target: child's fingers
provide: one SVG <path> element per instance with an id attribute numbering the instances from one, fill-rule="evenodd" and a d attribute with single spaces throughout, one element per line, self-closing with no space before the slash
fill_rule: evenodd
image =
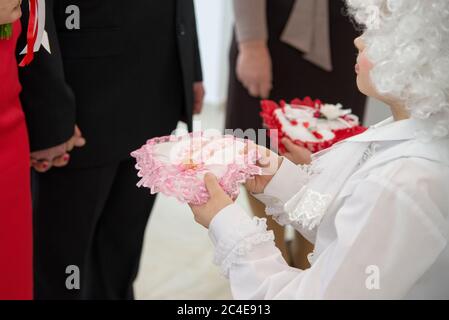
<path id="1" fill-rule="evenodd" d="M 251 151 L 258 148 L 258 145 L 256 143 L 251 140 L 247 139 L 246 141 L 245 139 L 245 146 L 243 150 L 243 153 L 246 155 Z"/>
<path id="2" fill-rule="evenodd" d="M 199 206 L 194 205 L 189 203 L 190 204 L 188 204 L 193 214 L 196 215 L 198 207 Z"/>
<path id="3" fill-rule="evenodd" d="M 213 196 L 223 191 L 221 187 L 218 182 L 217 178 L 211 173 L 207 173 L 204 178 L 204 181 L 207 189 L 210 195 Z"/>
<path id="4" fill-rule="evenodd" d="M 265 168 L 269 166 L 270 165 L 270 161 L 269 159 L 264 157 L 265 158 L 261 158 L 257 161 L 257 165 L 260 167 Z"/>
<path id="5" fill-rule="evenodd" d="M 273 156 L 271 151 L 268 149 L 264 147 L 258 146 L 258 152 L 260 157 L 257 163 L 260 167 L 266 167 L 270 166 Z"/>
<path id="6" fill-rule="evenodd" d="M 288 159 L 288 160 L 293 161 L 293 156 L 290 152 L 286 152 L 281 155 L 283 156 Z"/>
<path id="7" fill-rule="evenodd" d="M 288 152 L 291 152 L 294 148 L 297 145 L 289 139 L 287 138 L 283 138 L 281 141 L 283 145 L 284 145 Z"/>

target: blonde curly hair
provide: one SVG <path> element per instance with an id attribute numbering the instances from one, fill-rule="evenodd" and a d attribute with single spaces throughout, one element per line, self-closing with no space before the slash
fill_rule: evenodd
<path id="1" fill-rule="evenodd" d="M 411 113 L 412 117 L 432 121 L 432 136 L 443 137 L 449 135 L 449 0 L 346 0 L 349 11 L 358 23 L 364 27 L 363 37 L 366 47 L 367 56 L 374 65 L 370 75 L 372 81 L 379 94 L 399 99 Z"/>

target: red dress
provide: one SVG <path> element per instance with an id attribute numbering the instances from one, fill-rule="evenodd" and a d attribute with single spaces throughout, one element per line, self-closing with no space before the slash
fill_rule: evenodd
<path id="1" fill-rule="evenodd" d="M 14 26 L 13 38 L 9 40 L 0 40 L 0 299 L 32 299 L 32 225 L 29 150 L 26 125 L 19 98 L 21 87 L 19 83 L 17 62 L 15 56 L 15 51 L 17 39 L 20 32 L 20 23 L 16 22 Z"/>

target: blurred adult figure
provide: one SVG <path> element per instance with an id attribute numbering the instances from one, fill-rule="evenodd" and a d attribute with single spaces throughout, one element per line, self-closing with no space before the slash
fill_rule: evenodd
<path id="1" fill-rule="evenodd" d="M 129 3 L 119 0 L 47 0 L 47 28 L 50 50 L 41 50 L 35 63 L 21 73 L 24 89 L 22 97 L 29 127 L 35 168 L 40 172 L 34 175 L 35 291 L 36 299 L 133 299 L 133 286 L 138 270 L 145 228 L 155 199 L 148 190 L 135 187 L 138 180 L 135 162 L 129 155 L 152 137 L 170 134 L 180 119 L 191 125 L 192 114 L 200 112 L 204 93 L 193 0 L 135 1 Z M 74 134 L 79 143 L 85 142 L 85 146 L 72 152 L 67 167 L 52 168 L 55 148 L 64 147 L 55 154 L 64 154 L 68 139 Z"/>
<path id="2" fill-rule="evenodd" d="M 354 67 L 354 57 L 357 53 L 352 43 L 358 33 L 349 17 L 345 13 L 346 8 L 343 0 L 233 0 L 235 17 L 235 34 L 230 51 L 230 77 L 226 121 L 226 129 L 261 129 L 260 108 L 260 99 L 287 100 L 309 96 L 331 103 L 341 103 L 363 119 L 366 101 L 366 97 L 357 90 L 355 72 L 347 72 Z M 269 218 L 268 225 L 275 233 L 277 245 L 286 259 L 299 267 L 305 267 L 309 264 L 305 258 L 312 246 L 302 239 L 296 242 L 291 261 L 284 239 L 284 229 Z M 256 216 L 265 216 L 263 205 L 250 196 L 251 207 Z M 298 149 L 300 159 L 308 159 L 308 155 L 301 155 L 302 150 Z M 296 150 L 289 150 L 294 151 L 285 156 L 290 157 Z"/>

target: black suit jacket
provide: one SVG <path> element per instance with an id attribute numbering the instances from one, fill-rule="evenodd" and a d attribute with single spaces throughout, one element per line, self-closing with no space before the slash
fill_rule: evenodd
<path id="1" fill-rule="evenodd" d="M 31 65 L 19 71 L 23 89 L 21 97 L 27 120 L 32 150 L 41 150 L 64 142 L 71 137 L 76 123 L 87 140 L 86 147 L 72 151 L 71 166 L 79 167 L 99 165 L 129 157 L 129 153 L 138 147 L 151 137 L 170 134 L 179 120 L 184 120 L 191 127 L 193 103 L 193 82 L 202 81 L 202 74 L 193 0 L 132 0 L 47 0 L 47 15 L 46 30 L 50 38 L 51 55 L 42 47 Z M 74 13 L 67 8 L 72 4 L 79 8 L 80 28 L 75 30 L 67 20 Z M 23 48 L 26 39 L 23 33 L 18 49 Z M 28 20 L 26 14 L 22 20 L 25 28 Z M 24 12 L 29 12 L 24 2 Z"/>

